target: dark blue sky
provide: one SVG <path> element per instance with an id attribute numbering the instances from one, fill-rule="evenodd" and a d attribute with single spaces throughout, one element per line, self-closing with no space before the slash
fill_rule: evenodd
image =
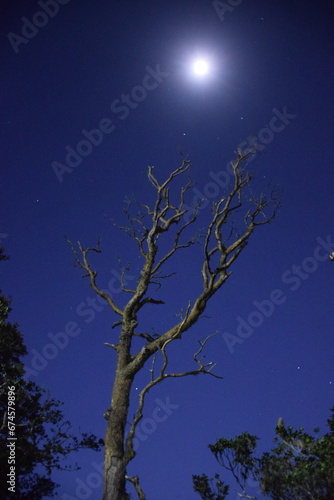
<path id="1" fill-rule="evenodd" d="M 334 248 L 333 209 L 333 49 L 333 7 L 330 2 L 270 1 L 222 2 L 236 5 L 223 12 L 210 1 L 151 2 L 61 1 L 46 14 L 41 14 L 43 1 L 3 1 L 1 24 L 2 92 L 1 97 L 1 244 L 12 258 L 1 266 L 1 289 L 13 298 L 12 321 L 18 321 L 30 353 L 26 360 L 31 378 L 65 403 L 64 412 L 74 425 L 104 437 L 105 421 L 101 416 L 109 405 L 116 356 L 103 342 L 112 342 L 116 334 L 111 328 L 115 318 L 104 305 L 94 302 L 94 294 L 73 264 L 72 254 L 63 236 L 93 246 L 101 235 L 103 255 L 93 261 L 99 271 L 99 283 L 121 302 L 118 261 L 132 264 L 126 277 L 130 285 L 136 281 L 141 262 L 132 241 L 113 227 L 105 214 L 123 224 L 124 200 L 152 201 L 154 194 L 146 175 L 148 165 L 154 165 L 157 178 L 162 179 L 181 163 L 181 153 L 188 154 L 193 163 L 192 177 L 197 184 L 190 194 L 189 204 L 199 197 L 204 200 L 197 228 L 204 226 L 210 213 L 209 205 L 221 195 L 228 178 L 226 167 L 238 145 L 253 136 L 262 150 L 250 165 L 255 175 L 255 188 L 269 185 L 283 190 L 282 208 L 273 224 L 259 229 L 234 266 L 234 273 L 209 306 L 208 315 L 172 349 L 175 369 L 189 365 L 198 340 L 219 329 L 205 354 L 216 363 L 223 382 L 206 376 L 167 382 L 151 391 L 140 433 L 138 455 L 128 472 L 139 475 L 148 500 L 195 499 L 190 475 L 204 472 L 210 475 L 219 469 L 206 446 L 220 437 L 232 437 L 246 430 L 261 437 L 261 448 L 270 447 L 278 417 L 282 416 L 288 425 L 324 428 L 333 402 L 333 300 L 334 266 L 327 257 Z M 161 293 L 168 303 L 150 311 L 143 321 L 152 330 L 162 334 L 200 287 L 200 246 L 180 255 L 173 268 L 179 273 L 168 281 Z M 101 498 L 101 477 L 94 467 L 104 457 L 85 452 L 77 456 L 82 471 L 56 475 L 60 484 L 58 499 Z M 197 55 L 207 57 L 211 65 L 207 78 L 195 77 L 190 66 Z M 149 379 L 149 365 L 137 379 L 138 389 Z M 157 406 L 164 407 L 166 419 L 156 422 Z"/>

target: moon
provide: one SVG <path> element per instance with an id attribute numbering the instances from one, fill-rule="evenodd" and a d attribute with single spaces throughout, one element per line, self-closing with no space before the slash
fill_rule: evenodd
<path id="1" fill-rule="evenodd" d="M 193 70 L 196 75 L 200 76 L 204 76 L 208 73 L 209 69 L 209 66 L 207 61 L 203 59 L 198 59 L 194 61 L 193 66 Z"/>

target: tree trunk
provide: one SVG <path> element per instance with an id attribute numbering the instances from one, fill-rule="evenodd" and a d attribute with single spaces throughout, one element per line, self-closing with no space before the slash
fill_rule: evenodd
<path id="1" fill-rule="evenodd" d="M 129 500 L 129 496 L 126 492 L 125 483 L 126 483 L 125 479 L 126 469 L 124 462 L 125 461 L 114 456 L 110 458 L 111 465 L 107 470 L 105 467 L 105 474 L 104 489 L 103 500 Z"/>
<path id="2" fill-rule="evenodd" d="M 117 370 L 117 373 L 113 389 L 111 409 L 108 420 L 105 442 L 104 486 L 103 500 L 128 500 L 129 496 L 126 492 L 125 478 L 127 465 L 133 457 L 126 454 L 124 448 L 124 438 L 129 404 L 130 390 L 134 378 L 127 378 L 123 376 L 121 370 Z"/>

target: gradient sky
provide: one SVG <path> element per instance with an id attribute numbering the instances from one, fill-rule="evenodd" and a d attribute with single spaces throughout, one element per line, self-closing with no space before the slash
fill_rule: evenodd
<path id="1" fill-rule="evenodd" d="M 76 426 L 104 437 L 105 423 L 102 415 L 109 405 L 116 355 L 103 343 L 115 341 L 114 317 L 105 306 L 93 301 L 95 295 L 74 264 L 64 236 L 88 246 L 102 238 L 102 255 L 94 259 L 101 287 L 106 287 L 121 304 L 118 260 L 132 264 L 126 276 L 130 286 L 135 283 L 141 262 L 133 242 L 115 229 L 106 215 L 122 224 L 124 203 L 128 198 L 144 202 L 152 201 L 154 192 L 147 179 L 147 165 L 155 165 L 155 175 L 161 180 L 180 164 L 182 153 L 192 159 L 192 178 L 196 183 L 188 203 L 202 197 L 203 205 L 196 229 L 204 226 L 210 213 L 209 205 L 223 194 L 226 167 L 238 145 L 254 137 L 262 150 L 249 165 L 255 176 L 255 188 L 270 186 L 283 190 L 282 207 L 275 222 L 258 230 L 236 263 L 231 277 L 207 309 L 208 316 L 171 349 L 172 368 L 193 367 L 191 360 L 200 339 L 219 329 L 219 333 L 206 348 L 207 359 L 217 362 L 216 372 L 224 377 L 223 381 L 204 376 L 169 381 L 151 390 L 138 441 L 138 455 L 128 472 L 139 475 L 148 500 L 194 499 L 191 474 L 220 472 L 206 445 L 221 437 L 232 437 L 246 431 L 261 437 L 260 450 L 270 448 L 277 420 L 281 415 L 287 424 L 311 430 L 318 425 L 323 431 L 333 402 L 333 302 L 334 268 L 327 255 L 334 250 L 333 205 L 333 29 L 334 7 L 330 1 L 233 1 L 125 2 L 58 0 L 58 7 L 40 7 L 47 2 L 5 0 L 2 4 L 1 29 L 2 86 L 1 93 L 1 160 L 2 174 L 0 243 L 12 258 L 1 266 L 1 289 L 13 298 L 11 320 L 19 322 L 29 353 L 25 361 L 31 378 L 65 403 L 64 414 Z M 200 246 L 180 254 L 173 268 L 179 273 L 165 282 L 161 295 L 169 304 L 150 309 L 143 320 L 152 332 L 163 333 L 200 287 Z M 60 484 L 57 499 L 101 498 L 101 477 L 95 467 L 104 460 L 102 454 L 84 452 L 72 457 L 82 466 L 81 471 L 54 475 Z M 193 60 L 200 56 L 209 62 L 209 73 L 203 78 L 192 72 Z M 148 365 L 137 379 L 133 395 L 150 378 Z M 157 407 L 167 405 L 165 420 L 156 422 Z M 257 487 L 251 484 L 249 494 L 257 494 Z"/>

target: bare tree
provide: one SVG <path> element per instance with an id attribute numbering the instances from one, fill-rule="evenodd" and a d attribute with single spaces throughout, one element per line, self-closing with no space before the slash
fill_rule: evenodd
<path id="1" fill-rule="evenodd" d="M 269 223 L 275 217 L 280 199 L 273 193 L 267 198 L 263 193 L 257 198 L 252 195 L 248 186 L 253 176 L 247 172 L 247 159 L 254 154 L 253 150 L 242 151 L 238 149 L 235 161 L 231 162 L 234 175 L 233 184 L 226 196 L 213 203 L 210 219 L 202 236 L 186 238 L 187 230 L 198 218 L 200 206 L 187 207 L 185 199 L 192 184 L 189 178 L 177 192 L 177 204 L 172 203 L 170 188 L 179 176 L 187 175 L 191 163 L 186 158 L 180 166 L 172 172 L 161 184 L 153 174 L 153 167 L 148 167 L 148 178 L 156 192 L 156 200 L 153 206 L 139 204 L 139 213 L 132 215 L 130 203 L 125 210 L 129 226 L 120 228 L 126 231 L 135 242 L 144 262 L 135 288 L 128 289 L 123 278 L 123 292 L 129 296 L 125 306 L 121 308 L 112 297 L 97 284 L 97 272 L 90 266 L 89 255 L 93 252 L 101 253 L 100 245 L 94 248 L 84 248 L 79 241 L 77 250 L 70 241 L 77 263 L 84 271 L 84 276 L 88 277 L 92 289 L 105 300 L 118 319 L 112 327 L 119 327 L 118 342 L 107 344 L 117 352 L 117 362 L 112 391 L 111 405 L 105 414 L 107 425 L 105 441 L 104 500 L 124 500 L 129 498 L 126 489 L 126 481 L 132 483 L 140 500 L 146 499 L 137 477 L 127 477 L 126 470 L 129 463 L 135 456 L 134 441 L 137 424 L 142 420 L 145 397 L 152 387 L 170 377 L 181 377 L 203 373 L 220 378 L 212 372 L 216 364 L 212 362 L 204 363 L 201 353 L 211 335 L 201 342 L 198 351 L 194 354 L 195 370 L 176 373 L 167 373 L 168 361 L 167 346 L 178 339 L 196 323 L 203 314 L 209 301 L 231 275 L 230 268 L 246 245 L 255 228 Z M 203 252 L 202 266 L 199 270 L 199 278 L 202 282 L 201 291 L 193 302 L 188 301 L 176 323 L 162 334 L 153 336 L 138 329 L 138 312 L 149 304 L 164 304 L 152 294 L 152 285 L 160 286 L 163 279 L 170 275 L 163 274 L 164 265 L 180 251 L 188 249 L 196 242 L 201 244 Z M 137 411 L 127 432 L 126 427 L 129 417 L 130 392 L 136 375 L 151 358 L 151 379 L 139 394 Z M 236 230 L 232 223 L 232 217 L 239 209 L 243 209 L 242 228 Z M 144 345 L 136 350 L 133 346 L 134 337 L 142 339 Z M 156 355 L 160 352 L 159 362 Z"/>

